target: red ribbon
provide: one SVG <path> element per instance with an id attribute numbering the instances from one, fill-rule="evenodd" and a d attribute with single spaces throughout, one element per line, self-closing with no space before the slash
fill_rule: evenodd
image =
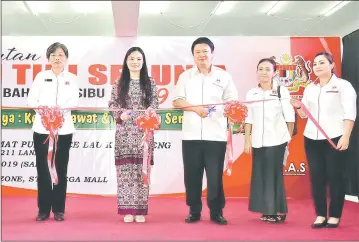
<path id="1" fill-rule="evenodd" d="M 145 185 L 149 185 L 150 183 L 151 162 L 152 154 L 152 149 L 150 149 L 150 145 L 149 145 L 153 136 L 154 131 L 159 129 L 161 123 L 161 119 L 154 109 L 150 108 L 145 111 L 145 114 L 137 118 L 137 125 L 140 130 L 144 132 L 143 141 L 142 139 L 143 145 L 143 164 L 142 169 L 143 181 Z"/>
<path id="2" fill-rule="evenodd" d="M 232 166 L 234 162 L 233 155 L 233 143 L 232 138 L 233 128 L 234 124 L 240 124 L 240 132 L 243 128 L 243 126 L 246 116 L 247 118 L 248 108 L 244 105 L 242 104 L 238 101 L 231 101 L 227 103 L 226 102 L 224 109 L 224 116 L 229 118 L 229 126 L 227 142 L 226 153 L 226 159 L 227 163 L 226 167 L 227 175 L 231 177 L 232 171 Z"/>
<path id="3" fill-rule="evenodd" d="M 48 154 L 47 157 L 49 170 L 52 182 L 56 185 L 58 184 L 58 178 L 56 170 L 56 161 L 55 161 L 57 149 L 58 133 L 63 125 L 64 121 L 63 110 L 62 112 L 59 106 L 51 108 L 45 106 L 41 106 L 38 112 L 41 116 L 41 121 L 44 127 L 49 133 L 47 138 L 43 144 L 45 144 L 48 140 L 49 142 Z"/>
<path id="4" fill-rule="evenodd" d="M 241 104 L 248 104 L 262 102 L 274 101 L 278 101 L 278 99 L 267 99 L 265 100 L 240 101 L 234 101 L 227 103 L 206 104 L 200 105 L 192 105 L 186 107 L 194 107 L 203 106 L 205 107 L 210 105 L 212 106 L 225 105 L 225 116 L 229 118 L 229 131 L 227 140 L 226 159 L 231 162 L 227 162 L 227 174 L 231 174 L 233 161 L 233 154 L 232 137 L 233 127 L 235 123 L 242 124 L 244 123 L 244 120 L 247 115 L 247 107 Z M 156 119 L 160 120 L 160 116 L 157 116 L 153 122 L 153 126 L 151 123 L 152 121 L 145 121 L 150 119 L 148 114 L 146 119 L 145 116 L 139 118 L 137 124 L 145 131 L 144 137 L 151 138 L 153 134 L 153 131 L 158 129 L 155 124 L 159 124 Z M 337 147 L 322 128 L 304 105 L 300 103 L 302 108 L 304 112 L 307 116 L 314 124 L 323 135 L 334 148 L 337 149 Z M 119 111 L 119 108 L 83 107 L 76 107 L 72 108 L 62 108 L 63 111 L 68 110 L 98 111 L 104 110 L 109 111 Z M 1 109 L 26 109 L 41 110 L 41 108 L 39 107 L 2 106 L 1 105 Z M 162 108 L 157 110 L 180 110 L 180 108 Z M 144 161 L 145 159 L 145 154 L 147 158 L 148 148 L 144 155 Z M 144 139 L 144 141 L 149 141 L 149 139 Z M 155 113 L 153 108 L 151 111 Z M 148 167 L 147 163 L 143 163 Z M 144 110 L 136 110 L 139 111 L 146 111 Z M 51 132 L 49 128 L 50 135 L 51 137 Z M 144 174 L 147 176 L 148 173 Z M 241 125 L 241 129 L 243 128 Z"/>

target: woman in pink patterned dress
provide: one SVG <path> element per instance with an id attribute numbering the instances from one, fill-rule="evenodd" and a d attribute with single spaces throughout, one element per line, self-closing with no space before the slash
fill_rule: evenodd
<path id="1" fill-rule="evenodd" d="M 138 129 L 136 122 L 137 117 L 143 115 L 145 111 L 135 111 L 138 110 L 144 110 L 149 108 L 158 109 L 157 87 L 153 79 L 149 77 L 144 53 L 140 47 L 132 47 L 127 52 L 124 60 L 122 73 L 120 78 L 116 81 L 112 88 L 111 99 L 109 103 L 109 108 L 119 108 L 119 111 L 114 111 L 113 115 L 116 122 L 115 147 L 115 161 L 117 176 L 118 214 L 124 215 L 124 222 L 145 222 L 145 216 L 148 212 L 148 203 L 149 187 L 144 185 L 142 177 L 143 151 L 142 139 L 144 133 Z M 154 142 L 152 137 L 150 149 L 154 150 Z M 153 158 L 150 163 L 153 165 Z"/>

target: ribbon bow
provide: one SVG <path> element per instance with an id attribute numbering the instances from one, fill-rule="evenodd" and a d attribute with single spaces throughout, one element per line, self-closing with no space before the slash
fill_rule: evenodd
<path id="1" fill-rule="evenodd" d="M 233 151 L 232 136 L 234 124 L 240 124 L 240 127 L 243 127 L 243 124 L 247 116 L 248 108 L 244 105 L 242 104 L 238 101 L 230 101 L 225 104 L 224 112 L 224 116 L 228 118 L 229 120 L 229 128 L 227 141 L 226 154 L 227 165 L 226 169 L 229 176 L 232 174 L 232 166 L 234 162 L 233 157 Z"/>
<path id="2" fill-rule="evenodd" d="M 149 185 L 150 183 L 150 178 L 151 164 L 150 164 L 152 156 L 152 148 L 150 151 L 149 146 L 150 142 L 153 136 L 154 131 L 159 129 L 161 123 L 161 119 L 154 109 L 150 108 L 148 108 L 145 112 L 145 114 L 137 118 L 137 125 L 140 130 L 144 132 L 144 135 L 142 140 L 143 150 L 143 165 L 142 167 L 143 181 L 145 185 Z"/>
<path id="3" fill-rule="evenodd" d="M 42 124 L 47 131 L 49 131 L 49 135 L 43 144 L 45 144 L 49 140 L 48 154 L 47 156 L 50 175 L 53 183 L 56 185 L 58 184 L 58 178 L 56 170 L 56 162 L 55 160 L 57 149 L 58 133 L 63 125 L 64 121 L 63 111 L 57 106 L 50 108 L 46 106 L 41 106 L 38 112 L 40 115 Z"/>

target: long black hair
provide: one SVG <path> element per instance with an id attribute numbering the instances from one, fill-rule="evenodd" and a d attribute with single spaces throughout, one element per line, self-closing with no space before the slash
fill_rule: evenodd
<path id="1" fill-rule="evenodd" d="M 152 97 L 151 82 L 148 72 L 145 55 L 143 51 L 140 47 L 131 47 L 127 52 L 124 59 L 122 73 L 119 79 L 119 87 L 118 85 L 119 91 L 119 102 L 121 106 L 121 107 L 125 108 L 127 107 L 127 103 L 126 101 L 128 97 L 130 78 L 130 71 L 127 64 L 127 60 L 130 54 L 136 51 L 140 52 L 142 54 L 143 60 L 143 65 L 140 71 L 140 86 L 141 90 L 144 95 L 142 95 L 142 100 L 141 100 L 144 107 L 147 108 L 150 106 L 150 101 Z"/>

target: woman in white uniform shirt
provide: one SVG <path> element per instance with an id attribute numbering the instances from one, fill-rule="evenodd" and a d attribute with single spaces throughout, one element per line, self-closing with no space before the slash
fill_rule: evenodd
<path id="1" fill-rule="evenodd" d="M 38 212 L 37 221 L 43 221 L 49 218 L 51 210 L 54 214 L 55 221 L 64 221 L 65 205 L 67 186 L 67 171 L 69 159 L 69 154 L 73 135 L 75 129 L 71 114 L 71 111 L 64 111 L 64 122 L 62 127 L 59 132 L 55 162 L 56 170 L 58 177 L 58 184 L 54 185 L 51 180 L 47 160 L 49 142 L 43 143 L 47 138 L 49 133 L 42 124 L 40 114 L 36 112 L 35 120 L 32 128 L 34 132 L 33 134 L 34 146 L 36 157 L 38 200 Z M 38 73 L 33 83 L 28 96 L 28 104 L 32 107 L 47 106 L 52 107 L 57 105 L 63 108 L 68 108 L 77 106 L 79 98 L 79 92 L 76 75 L 65 70 L 68 58 L 68 50 L 65 45 L 57 42 L 49 46 L 46 53 L 46 57 L 51 65 L 53 69 Z"/>
<path id="2" fill-rule="evenodd" d="M 337 149 L 334 149 L 312 122 L 308 119 L 304 132 L 304 140 L 305 150 L 309 166 L 311 179 L 312 195 L 314 202 L 317 218 L 311 227 L 316 228 L 327 227 L 334 228 L 339 225 L 345 198 L 344 172 L 346 151 L 349 145 L 349 140 L 356 117 L 356 93 L 353 87 L 348 81 L 338 78 L 333 72 L 334 65 L 333 58 L 329 53 L 323 52 L 317 54 L 313 62 L 313 70 L 318 80 L 308 85 L 304 91 L 302 102 L 327 134 L 332 141 L 337 145 Z M 291 104 L 298 109 L 298 114 L 303 118 L 307 117 L 301 108 L 298 100 L 292 99 Z M 327 220 L 327 207 L 326 184 L 329 183 L 330 193 L 329 218 Z"/>
<path id="3" fill-rule="evenodd" d="M 244 151 L 249 154 L 252 153 L 253 160 L 251 182 L 249 210 L 255 212 L 263 213 L 260 220 L 275 223 L 284 221 L 288 211 L 284 184 L 283 171 L 283 160 L 286 147 L 291 138 L 294 126 L 295 118 L 295 113 L 293 108 L 290 103 L 290 93 L 284 86 L 280 86 L 272 79 L 276 70 L 276 64 L 274 60 L 268 58 L 260 60 L 257 69 L 257 73 L 259 84 L 258 86 L 248 91 L 246 95 L 246 101 L 271 99 L 274 101 L 266 101 L 254 103 L 248 105 L 248 115 L 245 121 L 245 146 Z M 277 96 L 279 90 L 281 99 Z"/>

